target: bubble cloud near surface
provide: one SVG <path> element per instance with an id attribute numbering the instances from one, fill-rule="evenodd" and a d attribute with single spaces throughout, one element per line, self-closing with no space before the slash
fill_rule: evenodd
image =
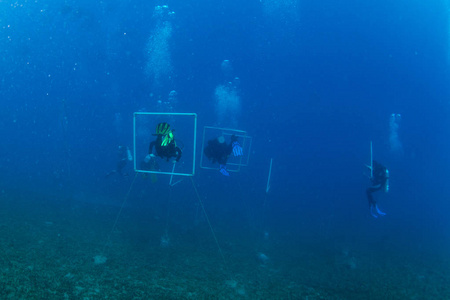
<path id="1" fill-rule="evenodd" d="M 215 90 L 214 96 L 215 96 L 216 111 L 219 125 L 224 124 L 231 126 L 237 126 L 237 119 L 240 114 L 241 110 L 240 96 L 238 94 L 235 88 L 231 87 L 227 85 L 218 85 Z"/>
<path id="2" fill-rule="evenodd" d="M 401 115 L 399 114 L 391 114 L 389 124 L 389 130 L 390 130 L 389 134 L 389 138 L 390 150 L 393 152 L 398 153 L 402 153 L 403 151 L 402 143 L 400 142 L 399 135 L 398 130 L 399 132 L 399 127 L 401 120 Z"/>
<path id="3" fill-rule="evenodd" d="M 147 62 L 145 68 L 145 72 L 146 74 L 152 82 L 152 88 L 159 98 L 162 96 L 162 89 L 166 89 L 170 83 L 173 73 L 173 69 L 170 46 L 173 30 L 172 20 L 175 16 L 175 12 L 169 10 L 168 5 L 157 5 L 154 9 L 152 18 L 155 23 L 147 43 L 145 51 L 147 56 Z"/>
<path id="4" fill-rule="evenodd" d="M 148 57 L 146 68 L 146 74 L 154 80 L 154 84 L 160 84 L 164 77 L 165 78 L 170 77 L 173 70 L 171 59 L 170 49 L 169 42 L 172 35 L 172 25 L 168 22 L 164 22 L 155 28 L 153 32 L 148 41 L 146 50 Z"/>
<path id="5" fill-rule="evenodd" d="M 263 6 L 263 10 L 267 17 L 274 19 L 282 20 L 286 21 L 290 20 L 291 21 L 298 19 L 298 0 L 261 0 L 262 6 Z"/>

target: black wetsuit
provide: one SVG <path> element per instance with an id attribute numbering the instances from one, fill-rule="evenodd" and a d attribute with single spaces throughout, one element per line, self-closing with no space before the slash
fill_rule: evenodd
<path id="1" fill-rule="evenodd" d="M 123 173 L 123 169 L 124 169 L 128 161 L 128 148 L 125 146 L 119 146 L 118 149 L 118 158 L 116 166 L 116 169 L 106 174 L 106 178 L 107 177 L 115 173 L 117 173 L 122 176 L 124 176 L 128 175 L 127 173 Z"/>
<path id="2" fill-rule="evenodd" d="M 227 142 L 220 143 L 218 139 L 218 138 L 213 139 L 208 141 L 208 145 L 205 147 L 204 152 L 205 156 L 213 163 L 217 162 L 222 165 L 226 165 L 228 157 L 232 152 L 233 148 L 232 147 L 232 143 L 237 140 L 236 136 L 233 135 L 231 138 L 231 143 L 229 144 L 225 143 Z"/>
<path id="3" fill-rule="evenodd" d="M 367 188 L 366 192 L 369 204 L 371 208 L 376 206 L 376 202 L 372 195 L 375 192 L 386 188 L 388 177 L 387 168 L 375 161 L 373 161 L 373 176 L 371 179 L 372 183 L 371 187 Z"/>
<path id="4" fill-rule="evenodd" d="M 121 175 L 123 175 L 123 173 L 122 172 L 128 161 L 128 148 L 125 146 L 120 146 L 119 149 L 118 153 L 118 157 L 117 168 L 116 167 L 117 172 Z"/>
<path id="5" fill-rule="evenodd" d="M 165 158 L 168 160 L 172 157 L 176 157 L 176 161 L 178 162 L 180 160 L 182 153 L 181 149 L 177 146 L 176 145 L 175 141 L 173 140 L 167 145 L 166 146 L 162 146 L 162 141 L 163 135 L 158 135 L 156 140 L 151 142 L 149 146 L 149 154 L 153 154 L 153 146 L 155 149 L 158 157 Z"/>

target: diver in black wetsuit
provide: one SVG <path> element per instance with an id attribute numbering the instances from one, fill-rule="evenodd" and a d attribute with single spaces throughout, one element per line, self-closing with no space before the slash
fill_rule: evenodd
<path id="1" fill-rule="evenodd" d="M 224 136 L 219 137 L 208 141 L 208 145 L 204 149 L 204 153 L 207 158 L 213 163 L 219 162 L 219 170 L 224 176 L 229 176 L 229 172 L 226 169 L 226 164 L 229 156 L 233 152 L 234 156 L 242 156 L 243 152 L 242 148 L 238 142 L 236 136 L 232 134 L 230 144 L 226 144 Z"/>
<path id="2" fill-rule="evenodd" d="M 151 158 L 155 156 L 153 153 L 153 149 L 155 147 L 156 155 L 162 158 L 166 158 L 167 161 L 174 156 L 177 163 L 180 159 L 182 154 L 182 150 L 178 147 L 175 141 L 173 133 L 168 123 L 159 123 L 156 128 L 156 134 L 152 134 L 157 136 L 156 140 L 151 142 L 149 146 L 149 153 L 143 162 L 148 163 L 151 159 Z"/>
<path id="3" fill-rule="evenodd" d="M 133 159 L 130 151 L 128 147 L 126 146 L 119 146 L 117 156 L 118 154 L 118 159 L 117 164 L 115 169 L 106 174 L 106 178 L 113 174 L 117 173 L 122 176 L 127 176 L 128 174 L 127 173 L 123 173 L 123 169 L 124 169 L 128 161 L 132 161 Z"/>
<path id="4" fill-rule="evenodd" d="M 389 173 L 388 169 L 379 163 L 373 160 L 373 165 L 372 176 L 370 179 L 372 182 L 372 187 L 367 188 L 366 192 L 369 204 L 370 212 L 372 216 L 376 218 L 380 215 L 382 216 L 387 215 L 379 209 L 375 200 L 373 197 L 372 193 L 383 189 L 386 193 L 389 189 Z M 370 166 L 367 167 L 370 169 Z"/>

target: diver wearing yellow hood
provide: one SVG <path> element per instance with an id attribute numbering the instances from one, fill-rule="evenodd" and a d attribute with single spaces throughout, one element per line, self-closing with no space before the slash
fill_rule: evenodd
<path id="1" fill-rule="evenodd" d="M 156 133 L 151 135 L 157 136 L 156 140 L 152 141 L 149 146 L 149 153 L 145 159 L 151 160 L 150 159 L 153 154 L 153 147 L 155 148 L 157 156 L 164 158 L 168 160 L 174 156 L 177 163 L 180 159 L 182 154 L 182 150 L 178 147 L 175 141 L 173 131 L 168 123 L 163 122 L 158 124 L 156 128 Z"/>

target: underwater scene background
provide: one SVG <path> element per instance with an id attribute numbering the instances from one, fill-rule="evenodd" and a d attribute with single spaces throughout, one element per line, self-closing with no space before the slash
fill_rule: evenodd
<path id="1" fill-rule="evenodd" d="M 313 1 L 309 0 L 183 1 L 0 0 L 0 172 L 0 299 L 450 299 L 449 142 L 450 121 L 450 1 Z M 176 169 L 195 176 L 174 176 L 133 171 L 144 161 L 156 127 L 161 121 L 171 124 L 176 141 L 184 151 Z M 228 164 L 229 176 L 219 173 L 219 164 L 213 164 L 202 154 L 205 126 L 237 131 L 216 130 L 219 136 L 245 132 L 244 166 Z M 389 169 L 389 193 L 378 192 L 373 195 L 385 216 L 372 217 L 367 200 L 371 142 L 374 159 Z M 197 126 L 174 115 L 156 115 L 133 127 L 134 112 L 196 113 Z M 152 170 L 172 171 L 173 162 L 156 156 Z M 132 158 L 120 166 L 120 146 L 127 148 Z"/>

